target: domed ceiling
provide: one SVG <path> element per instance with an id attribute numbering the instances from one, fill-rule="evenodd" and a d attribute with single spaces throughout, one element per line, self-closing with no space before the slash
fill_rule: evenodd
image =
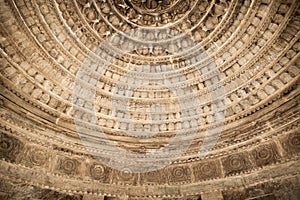
<path id="1" fill-rule="evenodd" d="M 1 123 L 0 146 L 0 199 L 158 199 L 162 200 L 175 199 L 181 200 L 194 199 L 296 199 L 300 196 L 299 157 L 300 147 L 299 124 L 300 120 L 299 91 L 300 61 L 299 57 L 300 43 L 300 18 L 299 1 L 294 0 L 70 0 L 0 0 L 0 78 L 0 119 Z"/>

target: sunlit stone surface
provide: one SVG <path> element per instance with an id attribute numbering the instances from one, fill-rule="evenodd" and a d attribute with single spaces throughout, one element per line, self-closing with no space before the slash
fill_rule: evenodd
<path id="1" fill-rule="evenodd" d="M 91 200 L 95 199 L 124 200 L 156 199 L 163 200 L 280 199 L 298 199 L 300 195 L 299 156 L 300 149 L 299 122 L 300 108 L 299 104 L 300 48 L 300 13 L 298 0 L 145 0 L 0 0 L 0 128 L 0 199 L 58 199 Z M 134 165 L 118 170 L 116 165 L 125 166 L 126 155 L 116 153 L 117 148 L 141 157 L 152 154 L 157 156 L 153 161 L 153 167 L 164 164 L 160 169 L 135 173 L 138 165 L 129 159 L 128 163 Z M 80 128 L 90 127 L 95 122 L 106 137 L 88 131 L 80 134 Z M 187 149 L 168 164 L 174 150 L 180 149 L 185 141 L 190 142 Z M 96 63 L 89 63 L 90 75 L 79 77 L 79 73 L 89 57 Z M 159 157 L 157 151 L 168 148 L 167 157 Z M 88 88 L 94 88 L 94 100 L 88 98 Z M 104 69 L 97 58 L 108 63 Z M 83 86 L 83 90 L 75 90 L 79 83 Z M 108 41 L 111 46 L 98 47 Z M 175 41 L 167 46 L 161 45 L 168 41 Z M 135 31 L 144 28 L 146 33 Z M 172 146 L 175 137 L 179 142 Z M 89 113 L 89 108 L 93 108 L 93 114 Z M 206 54 L 196 54 L 200 50 Z"/>

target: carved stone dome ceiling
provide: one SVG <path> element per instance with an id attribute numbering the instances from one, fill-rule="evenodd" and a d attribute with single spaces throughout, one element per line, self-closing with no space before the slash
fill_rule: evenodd
<path id="1" fill-rule="evenodd" d="M 299 1 L 293 0 L 91 0 L 0 0 L 0 128 L 0 199 L 189 199 L 256 199 L 264 197 L 271 199 L 295 199 L 300 196 L 299 157 L 300 143 L 299 128 L 300 117 L 299 94 L 300 58 L 300 18 Z M 147 156 L 152 157 L 148 162 L 142 163 Z M 142 156 L 135 159 L 130 156 Z"/>

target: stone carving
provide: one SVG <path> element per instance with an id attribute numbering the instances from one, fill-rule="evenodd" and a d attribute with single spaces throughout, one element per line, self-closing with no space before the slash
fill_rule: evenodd
<path id="1" fill-rule="evenodd" d="M 13 185 L 7 182 L 9 181 L 2 179 L 0 179 L 0 198 L 4 200 L 8 200 L 11 199 L 12 195 L 11 192 L 13 189 Z"/>
<path id="2" fill-rule="evenodd" d="M 149 12 L 152 14 L 162 11 L 166 10 L 167 9 L 176 3 L 176 0 L 165 0 L 167 1 L 151 0 L 142 1 L 136 0 L 129 0 L 124 2 L 130 7 L 134 7 L 142 12 L 149 13 Z"/>
<path id="3" fill-rule="evenodd" d="M 262 180 L 268 183 L 249 185 L 247 177 L 252 177 L 252 173 L 296 161 L 299 151 L 299 98 L 293 95 L 298 93 L 299 59 L 299 2 L 295 0 L 281 1 L 262 0 L 262 1 L 186 0 L 75 0 L 71 1 L 55 0 L 14 0 L 10 1 L 0 0 L 0 43 L 1 47 L 0 66 L 0 118 L 1 124 L 0 147 L 1 170 L 9 169 L 11 175 L 1 173 L 0 188 L 0 199 L 86 199 L 85 195 L 70 194 L 79 192 L 99 181 L 99 186 L 103 184 L 116 194 L 120 193 L 120 188 L 112 183 L 134 185 L 141 184 L 145 192 L 137 191 L 142 197 L 128 197 L 128 199 L 142 199 L 167 189 L 166 184 L 172 185 L 175 190 L 168 193 L 182 192 L 176 196 L 164 199 L 198 199 L 200 195 L 193 197 L 179 197 L 184 193 L 181 186 L 185 184 L 200 185 L 209 180 L 213 191 L 219 178 L 229 185 L 232 177 L 228 181 L 227 176 L 234 176 L 240 173 L 246 173 L 242 188 L 224 188 L 223 195 L 225 199 L 299 199 L 299 178 L 294 176 L 299 172 L 287 172 L 281 177 L 273 177 L 273 171 L 268 174 L 270 178 L 278 180 Z M 196 146 L 191 146 L 180 165 L 174 164 L 165 170 L 141 174 L 121 173 L 113 171 L 98 163 L 88 162 L 85 172 L 82 161 L 87 159 L 72 128 L 71 99 L 74 77 L 82 61 L 101 42 L 117 31 L 127 31 L 140 26 L 153 28 L 165 26 L 193 35 L 194 39 L 216 58 L 220 70 L 223 74 L 222 80 L 227 88 L 225 133 L 221 137 L 212 154 L 213 159 L 198 161 L 194 161 Z M 107 99 L 106 103 L 101 102 L 96 105 L 102 126 L 116 142 L 120 139 L 132 142 L 127 150 L 146 152 L 163 146 L 153 144 L 173 137 L 171 131 L 191 127 L 192 121 L 179 121 L 181 114 L 177 112 L 177 108 L 170 108 L 166 116 L 162 115 L 151 116 L 160 123 L 150 128 L 144 121 L 147 117 L 144 110 L 140 110 L 141 114 L 134 116 L 142 126 L 135 127 L 138 132 L 149 130 L 156 132 L 162 131 L 153 141 L 141 145 L 121 132 L 132 127 L 125 121 L 117 125 L 111 118 L 110 96 L 115 84 L 131 65 L 141 65 L 149 60 L 163 61 L 189 78 L 189 85 L 204 99 L 203 104 L 199 105 L 204 123 L 198 130 L 200 136 L 210 121 L 212 104 L 207 101 L 206 89 L 209 83 L 214 83 L 213 74 L 200 57 L 190 63 L 180 62 L 154 45 L 153 48 L 138 50 L 119 59 L 101 81 L 102 87 L 97 93 L 98 97 Z M 58 171 L 64 174 L 65 182 L 74 174 L 87 181 L 82 183 L 77 176 L 80 191 L 71 191 L 65 184 L 57 185 L 50 189 L 44 189 L 33 186 L 41 183 L 46 187 L 51 183 L 52 166 Z M 135 105 L 147 105 L 143 100 L 149 98 L 165 99 L 160 102 L 169 102 L 171 95 L 163 88 L 156 92 L 147 87 L 147 91 L 137 91 L 132 98 Z M 139 84 L 139 72 L 124 83 L 124 90 L 129 88 L 130 84 Z M 27 168 L 38 179 L 34 180 L 32 176 L 12 175 Z M 192 72 L 193 64 L 202 66 L 201 76 Z M 48 148 L 61 143 L 61 137 L 69 146 L 65 148 Z M 185 50 L 184 40 L 172 45 L 177 49 Z M 118 38 L 116 48 L 128 44 L 124 38 Z M 149 73 L 158 72 L 162 74 L 168 72 L 161 69 L 149 68 Z M 172 34 L 159 35 L 165 40 L 172 39 Z M 68 158 L 59 155 L 54 159 L 58 151 L 70 157 Z M 152 35 L 142 35 L 143 38 L 151 39 Z M 260 119 L 261 123 L 248 123 Z M 174 83 L 181 82 L 174 76 Z M 35 149 L 26 142 L 34 143 Z M 138 109 L 133 109 L 132 113 L 137 114 Z M 130 118 L 124 113 L 122 119 Z M 270 110 L 277 111 L 274 117 Z M 160 124 L 166 118 L 168 123 Z M 258 143 L 262 140 L 268 142 L 264 144 Z M 126 191 L 132 194 L 133 188 Z M 279 145 L 273 141 L 279 139 Z M 202 138 L 197 138 L 197 145 Z M 238 121 L 238 128 L 234 125 Z"/>
<path id="4" fill-rule="evenodd" d="M 162 170 L 157 170 L 159 171 L 154 171 L 143 173 L 140 174 L 141 178 L 140 177 L 141 181 L 141 184 L 148 185 L 152 185 L 161 184 L 165 183 L 165 178 L 162 172 Z"/>
<path id="5" fill-rule="evenodd" d="M 82 195 L 69 194 L 65 194 L 62 192 L 58 192 L 50 189 L 46 189 L 34 186 L 22 184 L 17 183 L 9 180 L 1 179 L 0 180 L 0 196 L 1 200 L 9 200 L 30 199 L 40 199 L 59 200 L 57 199 L 66 200 L 81 200 L 83 199 Z"/>
<path id="6" fill-rule="evenodd" d="M 189 0 L 182 2 L 175 0 L 159 1 L 161 0 L 147 0 L 143 1 L 133 0 L 117 0 L 111 2 L 111 5 L 108 3 L 97 3 L 97 6 L 105 17 L 111 10 L 116 9 L 122 14 L 122 17 L 133 23 L 144 26 L 160 26 L 172 22 L 179 20 L 185 13 L 189 11 L 195 2 L 194 0 Z M 120 27 L 118 23 L 112 21 L 114 20 L 109 20 L 113 25 L 122 29 L 127 25 Z M 91 5 L 86 3 L 86 4 L 78 1 L 81 6 L 85 9 L 87 7 L 91 7 Z M 96 15 L 92 14 L 93 18 Z M 90 15 L 84 15 L 88 17 Z M 114 8 L 110 7 L 113 6 Z"/>
<path id="7" fill-rule="evenodd" d="M 189 166 L 178 166 L 176 167 L 169 167 L 165 169 L 166 171 L 167 176 L 167 180 L 169 184 L 175 184 L 186 183 L 191 182 L 191 168 L 190 170 Z"/>
<path id="8" fill-rule="evenodd" d="M 294 199 L 296 200 L 300 194 L 299 189 L 299 178 L 295 177 L 291 178 L 281 179 L 279 179 L 271 181 L 264 183 L 258 184 L 248 187 L 238 189 L 228 190 L 222 192 L 224 200 L 250 199 L 264 199 L 268 200 L 279 199 Z"/>
<path id="9" fill-rule="evenodd" d="M 125 168 L 124 171 L 122 171 L 114 170 L 113 175 L 113 182 L 121 184 L 134 185 L 136 185 L 138 180 L 137 178 L 137 174 L 135 173 L 133 173 L 129 171 L 127 172 Z"/>
<path id="10" fill-rule="evenodd" d="M 98 180 L 105 183 L 108 183 L 109 181 L 111 171 L 110 168 L 107 167 L 102 165 L 103 164 L 94 164 L 90 166 L 90 173 L 93 179 Z"/>
<path id="11" fill-rule="evenodd" d="M 78 173 L 79 164 L 80 164 L 78 160 L 65 157 L 61 157 L 63 158 L 60 158 L 59 162 L 59 166 L 58 167 L 60 171 L 66 174 L 70 175 L 74 175 Z"/>
<path id="12" fill-rule="evenodd" d="M 45 164 L 48 158 L 48 156 L 46 152 L 42 150 L 34 149 L 32 149 L 29 153 L 28 155 L 30 160 L 33 165 L 41 166 Z"/>
<path id="13" fill-rule="evenodd" d="M 225 175 L 228 176 L 240 173 L 245 171 L 251 169 L 252 166 L 251 165 L 250 160 L 247 154 L 245 153 L 240 153 L 236 154 L 233 154 L 221 159 L 222 160 L 222 164 L 225 171 Z"/>
<path id="14" fill-rule="evenodd" d="M 214 161 L 201 162 L 193 164 L 192 168 L 195 179 L 195 181 L 202 181 L 215 178 L 221 177 L 222 175 L 220 163 L 218 160 L 214 160 Z"/>
<path id="15" fill-rule="evenodd" d="M 279 160 L 279 154 L 276 146 L 274 143 L 270 143 L 268 144 L 262 145 L 258 147 L 251 151 L 251 153 L 257 166 L 259 166 L 259 167 L 273 163 Z"/>
<path id="16" fill-rule="evenodd" d="M 295 154 L 299 154 L 300 150 L 300 136 L 299 134 L 295 132 L 296 133 L 292 133 L 287 136 L 283 137 L 281 141 L 282 141 L 282 145 L 286 152 L 292 155 Z"/>
<path id="17" fill-rule="evenodd" d="M 4 106 L 4 100 L 0 98 L 0 108 L 3 108 Z M 0 82 L 0 84 L 1 84 L 1 83 Z"/>
<path id="18" fill-rule="evenodd" d="M 201 200 L 201 199 L 200 195 L 195 195 L 186 197 L 178 198 L 164 198 L 161 200 Z"/>
<path id="19" fill-rule="evenodd" d="M 4 133 L 0 133 L 0 157 L 5 159 L 11 162 L 15 162 L 18 157 L 19 153 L 21 153 L 24 147 L 24 144 L 18 139 L 10 135 L 8 135 Z"/>

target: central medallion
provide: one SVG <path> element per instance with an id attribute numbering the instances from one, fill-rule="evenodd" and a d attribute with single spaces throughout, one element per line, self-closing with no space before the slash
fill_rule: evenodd
<path id="1" fill-rule="evenodd" d="M 130 6 L 131 6 L 138 10 L 142 13 L 153 14 L 164 12 L 170 8 L 178 2 L 178 0 L 126 0 L 127 5 Z"/>

